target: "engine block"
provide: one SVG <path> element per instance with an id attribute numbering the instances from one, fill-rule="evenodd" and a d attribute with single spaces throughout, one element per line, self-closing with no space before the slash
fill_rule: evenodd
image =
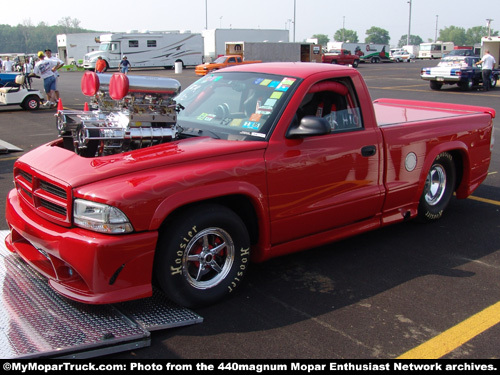
<path id="1" fill-rule="evenodd" d="M 75 111 L 71 110 L 60 110 L 57 114 L 57 124 L 59 135 L 63 140 L 64 148 L 75 151 L 79 155 L 87 157 L 103 156 L 151 146 L 170 141 L 177 137 L 177 117 L 176 104 L 173 98 L 181 91 L 180 83 L 176 80 L 168 78 L 145 76 L 128 76 L 122 73 L 108 74 L 97 74 L 93 72 L 86 72 L 82 78 L 82 91 L 84 95 L 91 97 L 92 110 Z"/>

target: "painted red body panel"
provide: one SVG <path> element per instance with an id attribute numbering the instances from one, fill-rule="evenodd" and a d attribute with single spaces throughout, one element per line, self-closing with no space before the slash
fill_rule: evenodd
<path id="1" fill-rule="evenodd" d="M 18 253 L 48 277 L 52 286 L 64 296 L 87 303 L 109 303 L 145 297 L 151 294 L 151 279 L 158 231 L 173 212 L 187 205 L 207 200 L 234 197 L 249 202 L 255 213 L 258 232 L 254 237 L 252 256 L 255 261 L 262 261 L 280 255 L 313 247 L 415 216 L 427 172 L 438 154 L 446 150 L 460 156 L 464 171 L 456 196 L 465 198 L 485 179 L 491 156 L 490 141 L 494 111 L 488 108 L 380 99 L 373 105 L 364 82 L 357 70 L 324 64 L 268 63 L 239 66 L 226 70 L 279 74 L 302 79 L 301 83 L 296 89 L 267 141 L 232 141 L 205 137 L 186 139 L 116 155 L 96 158 L 84 158 L 62 148 L 59 140 L 42 146 L 20 158 L 14 167 L 31 173 L 34 180 L 48 180 L 68 193 L 69 207 L 74 198 L 83 198 L 118 207 L 130 220 L 136 232 L 125 235 L 103 235 L 72 226 L 71 212 L 59 217 L 51 216 L 42 209 L 35 209 L 23 202 L 22 191 L 13 190 L 8 196 L 6 218 L 13 233 L 5 239 L 9 249 Z M 349 77 L 355 87 L 365 129 L 316 137 L 288 139 L 286 133 L 303 98 L 314 83 L 338 77 Z M 416 155 L 417 163 L 413 171 L 405 169 L 405 157 L 411 152 Z M 373 146 L 377 152 L 369 157 L 361 155 L 362 147 Z"/>

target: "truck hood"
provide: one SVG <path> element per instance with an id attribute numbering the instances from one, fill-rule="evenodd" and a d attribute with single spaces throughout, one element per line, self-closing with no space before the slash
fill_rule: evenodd
<path id="1" fill-rule="evenodd" d="M 57 140 L 41 146 L 21 157 L 16 163 L 25 165 L 42 175 L 74 188 L 97 181 L 102 181 L 106 179 L 143 170 L 162 167 L 170 167 L 177 164 L 190 162 L 201 159 L 205 160 L 209 158 L 265 149 L 268 143 L 260 141 L 238 141 L 215 139 L 208 137 L 199 137 L 181 140 L 119 154 L 93 158 L 82 157 L 71 151 L 67 150 L 60 146 L 62 140 Z"/>

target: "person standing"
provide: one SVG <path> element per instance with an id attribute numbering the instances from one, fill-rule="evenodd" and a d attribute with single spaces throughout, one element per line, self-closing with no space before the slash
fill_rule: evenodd
<path id="1" fill-rule="evenodd" d="M 13 72 L 14 62 L 10 60 L 10 58 L 11 57 L 7 56 L 5 61 L 3 63 L 3 68 L 5 72 Z"/>
<path id="2" fill-rule="evenodd" d="M 106 69 L 106 61 L 102 59 L 102 56 L 98 56 L 98 58 L 96 62 L 95 69 L 96 73 L 103 73 Z"/>
<path id="3" fill-rule="evenodd" d="M 482 64 L 482 73 L 483 87 L 484 91 L 489 91 L 491 86 L 491 77 L 492 71 L 496 63 L 496 62 L 495 58 L 491 55 L 489 50 L 486 50 L 484 55 L 482 58 L 476 65 Z"/>
<path id="4" fill-rule="evenodd" d="M 47 102 L 45 105 L 50 107 L 54 107 L 57 105 L 56 102 L 55 90 L 56 86 L 56 79 L 55 74 L 57 63 L 54 61 L 47 59 L 45 59 L 45 55 L 43 51 L 39 51 L 38 54 L 39 61 L 35 65 L 34 70 L 34 74 L 35 74 L 43 79 L 44 87 L 45 91 L 47 95 Z"/>
<path id="5" fill-rule="evenodd" d="M 31 88 L 31 79 L 30 74 L 32 71 L 32 67 L 28 59 L 25 59 L 24 62 L 22 70 L 25 77 L 25 81 L 26 85 L 30 90 Z"/>
<path id="6" fill-rule="evenodd" d="M 127 56 L 123 56 L 123 57 L 119 65 L 119 68 L 122 73 L 127 74 L 130 67 L 131 67 L 131 63 L 128 61 Z"/>
<path id="7" fill-rule="evenodd" d="M 59 99 L 59 92 L 57 87 L 59 74 L 57 71 L 58 70 L 64 65 L 63 61 L 56 57 L 57 56 L 52 56 L 52 53 L 50 49 L 46 49 L 45 51 L 46 59 L 53 61 L 56 63 L 56 67 L 54 71 L 56 82 L 54 92 L 55 90 L 55 95 L 57 102 Z"/>

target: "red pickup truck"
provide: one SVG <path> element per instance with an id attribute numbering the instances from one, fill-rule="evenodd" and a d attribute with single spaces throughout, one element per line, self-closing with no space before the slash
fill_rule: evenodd
<path id="1" fill-rule="evenodd" d="M 330 50 L 328 53 L 323 53 L 322 58 L 322 63 L 327 63 L 343 65 L 351 65 L 356 68 L 359 64 L 360 59 L 358 55 L 353 55 L 350 51 L 343 49 L 338 49 L 334 50 Z"/>
<path id="2" fill-rule="evenodd" d="M 49 278 L 50 285 L 59 293 L 74 300 L 92 304 L 112 303 L 151 296 L 154 278 L 170 299 L 191 307 L 213 303 L 229 295 L 241 283 L 251 261 L 258 262 L 327 243 L 415 217 L 428 222 L 440 218 L 454 193 L 459 200 L 468 197 L 487 176 L 492 148 L 493 108 L 462 105 L 388 99 L 371 100 L 362 76 L 355 69 L 325 64 L 289 63 L 264 63 L 227 68 L 202 78 L 175 97 L 178 114 L 173 123 L 163 120 L 154 128 L 142 121 L 121 134 L 126 140 L 120 144 L 109 134 L 108 121 L 92 120 L 90 111 L 77 114 L 82 122 L 69 132 L 71 112 L 61 116 L 63 136 L 20 157 L 14 165 L 15 188 L 7 195 L 6 216 L 10 229 L 5 245 Z M 127 100 L 126 86 L 133 94 L 133 77 L 122 76 L 108 84 L 115 100 Z M 98 147 L 82 152 L 93 133 Z M 163 134 L 162 141 L 152 144 L 156 131 Z"/>

